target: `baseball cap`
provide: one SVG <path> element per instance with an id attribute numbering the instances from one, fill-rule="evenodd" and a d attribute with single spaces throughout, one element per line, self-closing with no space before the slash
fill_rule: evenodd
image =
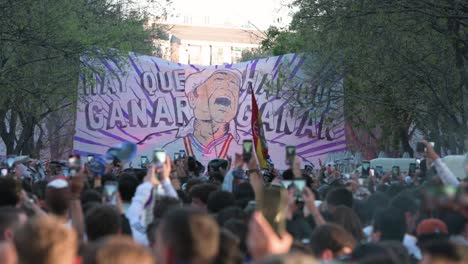
<path id="1" fill-rule="evenodd" d="M 447 235 L 448 233 L 448 229 L 445 223 L 438 219 L 432 218 L 430 219 L 426 219 L 420 222 L 416 229 L 417 236 L 433 235 L 436 234 Z"/>

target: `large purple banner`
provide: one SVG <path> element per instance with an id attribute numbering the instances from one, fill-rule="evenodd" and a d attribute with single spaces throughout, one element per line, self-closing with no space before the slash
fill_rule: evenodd
<path id="1" fill-rule="evenodd" d="M 310 74 L 305 74 L 305 55 L 291 54 L 229 65 L 203 67 L 194 65 L 184 65 L 163 60 L 155 57 L 130 55 L 118 62 L 114 59 L 101 59 L 86 63 L 94 70 L 88 71 L 81 78 L 74 144 L 75 153 L 83 155 L 103 155 L 109 148 L 125 141 L 138 143 L 138 156 L 145 155 L 149 157 L 155 148 L 163 148 L 171 155 L 182 150 L 206 164 L 211 158 L 222 158 L 241 152 L 242 139 L 251 139 L 251 90 L 255 92 L 261 114 L 271 159 L 279 169 L 286 168 L 284 151 L 285 145 L 295 145 L 299 157 L 305 162 L 315 163 L 320 157 L 323 161 L 328 152 L 344 151 L 346 147 L 341 96 L 330 96 L 343 89 L 340 77 L 334 77 L 333 85 L 324 85 L 323 78 L 309 78 Z M 138 166 L 139 161 L 134 161 L 132 166 Z"/>

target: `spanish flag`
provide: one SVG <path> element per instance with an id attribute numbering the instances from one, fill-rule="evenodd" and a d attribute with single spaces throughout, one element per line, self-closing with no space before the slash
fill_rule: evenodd
<path id="1" fill-rule="evenodd" d="M 261 168 L 267 168 L 267 159 L 269 158 L 267 142 L 266 141 L 265 134 L 263 128 L 263 124 L 261 118 L 261 114 L 259 111 L 258 107 L 253 88 L 251 87 L 252 98 L 252 116 L 251 121 L 252 133 L 254 144 L 255 150 L 258 160 L 259 164 Z"/>

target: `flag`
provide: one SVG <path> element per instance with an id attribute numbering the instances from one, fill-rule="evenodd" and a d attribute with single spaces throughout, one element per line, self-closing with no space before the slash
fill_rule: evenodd
<path id="1" fill-rule="evenodd" d="M 251 121 L 252 133 L 254 144 L 255 150 L 259 164 L 261 168 L 267 168 L 267 159 L 269 159 L 268 148 L 263 128 L 263 124 L 261 118 L 261 114 L 259 111 L 253 88 L 251 86 L 252 100 L 252 116 Z"/>

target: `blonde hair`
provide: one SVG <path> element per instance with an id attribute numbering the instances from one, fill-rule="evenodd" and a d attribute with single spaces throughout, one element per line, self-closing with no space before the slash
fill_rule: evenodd
<path id="1" fill-rule="evenodd" d="M 78 241 L 76 232 L 70 228 L 66 227 L 58 218 L 50 216 L 43 216 L 41 217 L 33 218 L 15 233 L 14 241 L 17 251 L 20 264 L 28 264 L 32 263 L 39 264 L 55 264 L 72 263 L 72 262 L 76 256 L 78 245 Z"/>
<path id="2" fill-rule="evenodd" d="M 130 263 L 141 264 L 153 264 L 155 261 L 153 257 L 147 249 L 133 241 L 130 237 L 115 235 L 116 236 L 111 236 L 106 239 L 97 242 L 91 250 L 85 254 L 83 263 L 92 264 L 126 264 Z"/>

